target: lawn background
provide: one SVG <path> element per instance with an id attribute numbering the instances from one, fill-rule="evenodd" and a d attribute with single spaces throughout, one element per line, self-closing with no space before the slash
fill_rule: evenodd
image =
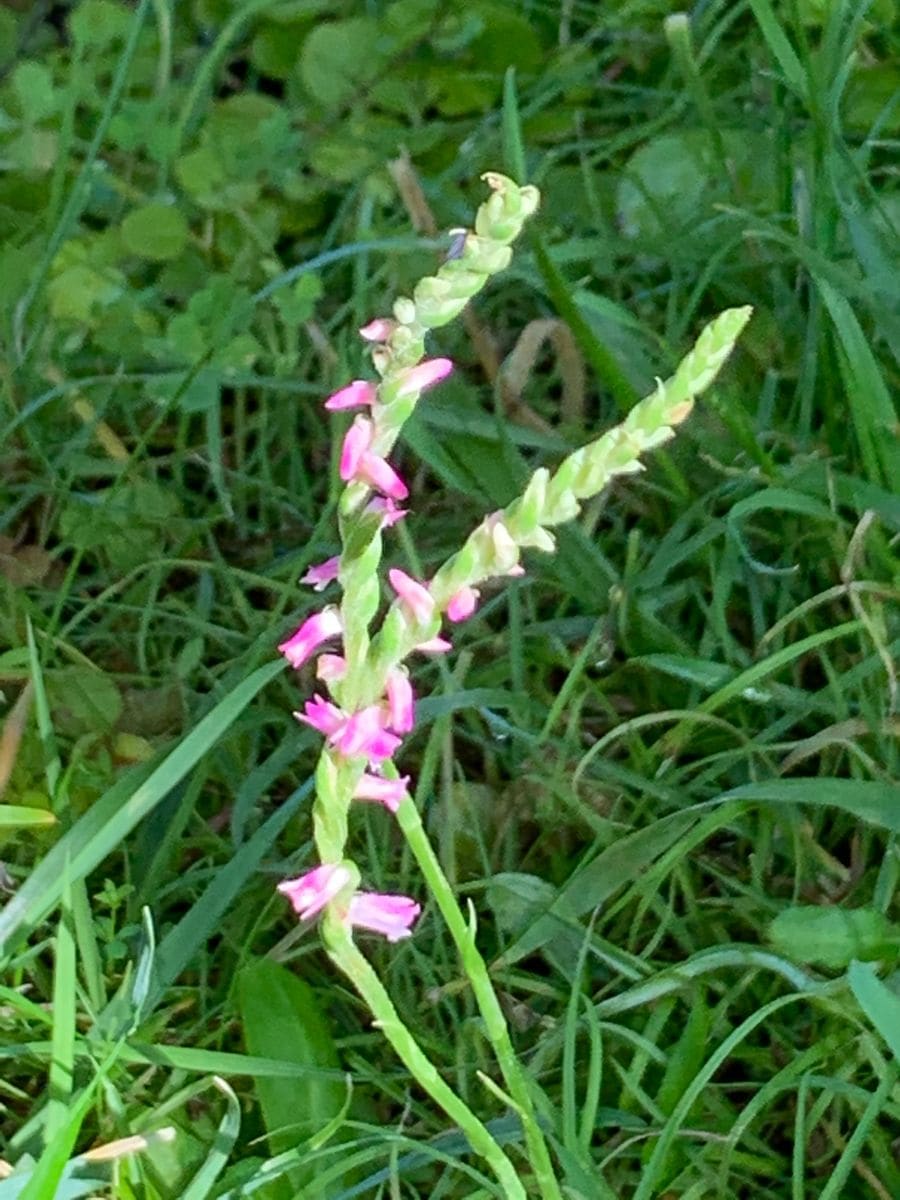
<path id="1" fill-rule="evenodd" d="M 511 500 L 531 471 L 602 431 L 668 372 L 712 314 L 737 303 L 756 309 L 737 353 L 672 445 L 591 505 L 552 559 L 531 555 L 526 578 L 490 595 L 448 661 L 418 670 L 422 719 L 403 756 L 449 876 L 468 900 L 573 1198 L 830 1200 L 898 1196 L 898 748 L 900 453 L 897 410 L 900 34 L 893 0 L 761 0 L 697 3 L 687 23 L 658 1 L 500 3 L 81 0 L 0 8 L 0 645 L 3 910 L 0 914 L 0 1154 L 17 1172 L 0 1182 L 0 1200 L 64 1197 L 469 1197 L 495 1194 L 442 1116 L 418 1093 L 319 950 L 315 930 L 298 930 L 273 884 L 310 862 L 309 775 L 317 745 L 288 715 L 304 692 L 275 659 L 274 645 L 315 604 L 296 578 L 336 549 L 334 439 L 321 397 L 368 368 L 355 330 L 431 269 L 483 197 L 482 170 L 518 171 L 517 147 L 544 203 L 512 265 L 432 347 L 459 365 L 410 423 L 401 462 L 414 479 L 414 510 L 390 548 L 391 562 L 414 571 L 440 563 L 486 511 Z M 396 947 L 364 943 L 405 1016 L 448 1079 L 518 1156 L 518 1126 L 476 1076 L 493 1068 L 445 929 L 427 909 L 415 939 Z M 355 815 L 355 847 L 372 886 L 421 894 L 416 873 L 379 812 Z"/>

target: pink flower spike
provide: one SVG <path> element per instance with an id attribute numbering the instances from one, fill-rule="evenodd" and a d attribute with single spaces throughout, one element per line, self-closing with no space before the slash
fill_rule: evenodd
<path id="1" fill-rule="evenodd" d="M 299 669 L 314 652 L 318 645 L 330 638 L 340 635 L 343 631 L 338 610 L 331 605 L 309 617 L 291 637 L 278 645 L 278 650 L 285 656 L 292 667 Z"/>
<path id="2" fill-rule="evenodd" d="M 388 675 L 386 690 L 389 710 L 389 725 L 398 734 L 408 733 L 413 729 L 415 721 L 415 695 L 407 673 L 401 668 L 393 668 Z"/>
<path id="3" fill-rule="evenodd" d="M 407 514 L 407 510 L 398 508 L 394 501 L 389 497 L 374 497 L 366 507 L 366 511 L 379 514 L 381 518 L 382 528 L 389 528 L 404 518 Z"/>
<path id="4" fill-rule="evenodd" d="M 360 927 L 383 935 L 392 943 L 411 936 L 411 927 L 421 911 L 419 904 L 406 896 L 363 892 L 358 892 L 351 898 L 348 910 L 347 919 L 350 925 Z"/>
<path id="5" fill-rule="evenodd" d="M 340 708 L 317 694 L 310 700 L 306 701 L 303 713 L 293 713 L 297 720 L 310 726 L 327 737 L 332 738 L 336 735 L 340 735 L 347 723 L 347 719 Z"/>
<path id="6" fill-rule="evenodd" d="M 452 643 L 444 638 L 438 636 L 427 640 L 416 645 L 413 649 L 419 652 L 429 654 L 441 654 L 446 653 L 452 650 Z"/>
<path id="7" fill-rule="evenodd" d="M 446 614 L 449 620 L 453 622 L 463 621 L 472 615 L 476 608 L 480 594 L 478 590 L 469 586 L 463 586 L 449 600 L 446 609 Z"/>
<path id="8" fill-rule="evenodd" d="M 278 885 L 277 890 L 289 899 L 296 913 L 304 920 L 308 920 L 314 916 L 342 891 L 351 881 L 351 873 L 342 865 L 323 864 L 295 879 L 284 881 Z"/>
<path id="9" fill-rule="evenodd" d="M 358 330 L 361 337 L 367 342 L 385 342 L 396 327 L 396 322 L 389 318 L 376 318 Z"/>
<path id="10" fill-rule="evenodd" d="M 390 583 L 399 597 L 408 607 L 418 623 L 424 623 L 430 620 L 434 612 L 434 601 L 426 587 L 412 578 L 400 569 L 392 568 L 388 573 Z"/>
<path id="11" fill-rule="evenodd" d="M 391 813 L 396 813 L 400 803 L 407 795 L 407 786 L 409 782 L 409 776 L 405 776 L 395 780 L 386 778 L 368 773 L 364 773 L 357 784 L 353 794 L 354 799 L 382 803 Z"/>
<path id="12" fill-rule="evenodd" d="M 396 396 L 401 397 L 417 393 L 441 381 L 449 375 L 453 368 L 453 362 L 445 357 L 425 360 L 404 372 Z"/>
<path id="13" fill-rule="evenodd" d="M 324 408 L 329 411 L 338 411 L 360 407 L 371 406 L 377 398 L 377 388 L 374 383 L 364 380 L 355 380 L 328 397 L 324 403 Z"/>
<path id="14" fill-rule="evenodd" d="M 311 585 L 315 591 L 321 591 L 331 582 L 337 579 L 340 561 L 340 556 L 334 556 L 319 564 L 311 566 L 298 582 Z"/>
<path id="15" fill-rule="evenodd" d="M 342 655 L 328 654 L 321 654 L 317 660 L 316 671 L 316 677 L 326 683 L 330 683 L 341 679 L 346 672 L 346 661 Z"/>
<path id="16" fill-rule="evenodd" d="M 372 423 L 364 417 L 358 416 L 347 432 L 343 442 L 339 470 L 341 479 L 345 482 L 352 480 L 357 474 L 363 455 L 367 450 L 372 438 L 373 428 Z"/>

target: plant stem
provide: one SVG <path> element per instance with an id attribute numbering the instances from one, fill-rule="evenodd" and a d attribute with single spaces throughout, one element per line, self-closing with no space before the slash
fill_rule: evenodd
<path id="1" fill-rule="evenodd" d="M 474 927 L 469 925 L 435 854 L 412 798 L 402 801 L 397 813 L 398 823 L 451 933 L 461 959 L 464 971 L 471 982 L 475 998 L 507 1088 L 522 1121 L 529 1157 L 543 1200 L 563 1200 L 546 1142 L 537 1119 L 527 1078 L 512 1045 L 506 1020 L 491 980 L 487 966 L 475 943 Z"/>
<path id="2" fill-rule="evenodd" d="M 513 1164 L 486 1127 L 454 1091 L 447 1085 L 399 1015 L 389 995 L 374 969 L 355 944 L 349 930 L 340 919 L 328 913 L 323 921 L 323 937 L 329 958 L 349 978 L 375 1018 L 375 1022 L 413 1077 L 459 1127 L 465 1135 L 473 1149 L 486 1161 L 502 1187 L 506 1200 L 529 1200 Z"/>

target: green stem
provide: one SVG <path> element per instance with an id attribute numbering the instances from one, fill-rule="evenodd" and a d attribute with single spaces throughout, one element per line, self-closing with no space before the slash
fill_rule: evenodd
<path id="1" fill-rule="evenodd" d="M 507 1200 L 529 1200 L 514 1166 L 487 1128 L 441 1077 L 400 1016 L 376 972 L 354 943 L 350 932 L 339 918 L 329 913 L 323 921 L 323 937 L 329 958 L 350 980 L 375 1018 L 376 1024 L 413 1077 L 458 1126 L 466 1136 L 473 1150 L 485 1160 L 498 1180 Z"/>
<path id="2" fill-rule="evenodd" d="M 487 966 L 475 943 L 474 930 L 469 926 L 437 858 L 413 801 L 409 797 L 398 807 L 397 818 L 401 829 L 455 942 L 466 975 L 471 983 L 475 998 L 507 1088 L 522 1120 L 529 1157 L 543 1200 L 563 1200 L 546 1142 L 537 1119 L 527 1078 L 512 1045 L 506 1020 L 491 980 Z"/>

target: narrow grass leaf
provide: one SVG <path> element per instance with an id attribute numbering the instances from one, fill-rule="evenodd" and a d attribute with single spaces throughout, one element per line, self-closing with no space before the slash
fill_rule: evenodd
<path id="1" fill-rule="evenodd" d="M 791 89 L 803 102 L 808 102 L 808 83 L 806 73 L 798 56 L 780 23 L 769 0 L 750 0 L 750 6 L 759 25 L 771 53 L 780 67 L 786 82 Z"/>
<path id="2" fill-rule="evenodd" d="M 744 1039 L 757 1027 L 787 1005 L 804 1001 L 806 997 L 801 994 L 779 998 L 765 1005 L 741 1023 L 716 1049 L 689 1083 L 661 1131 L 650 1159 L 645 1167 L 632 1200 L 649 1200 L 658 1195 L 659 1183 L 674 1141 L 682 1129 L 690 1112 L 703 1090 Z"/>
<path id="3" fill-rule="evenodd" d="M 775 779 L 743 785 L 722 793 L 717 802 L 753 801 L 758 802 L 798 804 L 838 808 L 865 822 L 896 832 L 900 832 L 900 800 L 896 783 L 819 777 L 807 778 Z"/>
<path id="4" fill-rule="evenodd" d="M 52 1053 L 48 1084 L 49 1098 L 46 1108 L 44 1128 L 46 1144 L 50 1144 L 65 1127 L 70 1109 L 74 1067 L 74 1048 L 76 1029 L 76 945 L 72 925 L 71 888 L 66 885 L 54 948 Z"/>
<path id="5" fill-rule="evenodd" d="M 527 173 L 516 82 L 515 68 L 511 66 L 506 69 L 504 77 L 502 115 L 503 154 L 507 173 L 520 185 L 527 183 Z"/>
<path id="6" fill-rule="evenodd" d="M 729 681 L 697 707 L 698 712 L 713 713 L 735 698 L 756 689 L 756 685 L 784 667 L 832 642 L 859 632 L 865 628 L 860 620 L 852 620 L 819 631 L 789 645 L 744 670 Z M 692 732 L 693 723 L 690 719 L 680 722 L 665 734 L 659 743 L 660 750 L 667 755 L 675 754 L 681 747 L 686 737 Z"/>
<path id="7" fill-rule="evenodd" d="M 569 326 L 582 352 L 595 371 L 599 380 L 611 393 L 621 414 L 627 413 L 640 398 L 613 353 L 598 338 L 572 298 L 572 289 L 538 235 L 531 231 L 529 238 L 547 294 L 558 314 Z"/>
<path id="8" fill-rule="evenodd" d="M 897 410 L 877 361 L 858 320 L 845 297 L 823 279 L 816 279 L 817 286 L 827 307 L 844 353 L 839 359 L 845 386 L 845 393 L 866 473 L 872 483 L 886 486 L 896 496 L 900 491 L 900 441 L 897 436 Z"/>
<path id="9" fill-rule="evenodd" d="M 220 1123 L 211 1149 L 205 1161 L 184 1192 L 180 1200 L 205 1200 L 210 1194 L 219 1176 L 225 1167 L 235 1145 L 240 1130 L 241 1116 L 240 1104 L 233 1090 L 222 1078 L 214 1077 L 213 1085 L 226 1097 L 226 1111 Z"/>
<path id="10" fill-rule="evenodd" d="M 873 965 L 855 960 L 850 965 L 847 976 L 853 994 L 865 1014 L 886 1042 L 898 1064 L 900 1064 L 900 997 L 893 992 L 877 977 Z"/>
<path id="11" fill-rule="evenodd" d="M 26 625 L 30 674 L 34 697 L 38 730 L 44 754 L 44 770 L 48 791 L 54 811 L 57 807 L 57 790 L 62 770 L 44 679 L 32 625 L 29 618 Z"/>
<path id="12" fill-rule="evenodd" d="M 78 1160 L 68 1162 L 52 1196 L 48 1195 L 47 1200 L 81 1200 L 88 1197 L 94 1197 L 108 1193 L 109 1179 L 82 1174 L 84 1167 Z M 22 1200 L 24 1190 L 32 1177 L 33 1171 L 14 1175 L 0 1182 L 0 1200 Z"/>
<path id="13" fill-rule="evenodd" d="M 8 949 L 12 937 L 29 929 L 47 916 L 61 898 L 65 866 L 72 881 L 83 878 L 116 848 L 139 822 L 156 806 L 228 729 L 261 689 L 284 669 L 283 663 L 270 662 L 257 669 L 211 710 L 169 755 L 135 787 L 131 776 L 113 785 L 50 851 L 0 913 L 0 948 Z"/>
<path id="14" fill-rule="evenodd" d="M 82 1125 L 94 1103 L 94 1094 L 99 1079 L 99 1075 L 81 1095 L 75 1105 L 69 1109 L 66 1121 L 57 1131 L 42 1153 L 26 1185 L 19 1194 L 19 1200 L 53 1200 L 57 1195 L 57 1188 L 64 1175 Z"/>
<path id="15" fill-rule="evenodd" d="M 856 1123 L 855 1127 L 849 1137 L 839 1159 L 825 1185 L 819 1194 L 819 1200 L 840 1200 L 848 1195 L 846 1187 L 854 1166 L 864 1149 L 873 1126 L 888 1103 L 897 1080 L 898 1071 L 897 1067 L 892 1067 L 885 1074 Z"/>
<path id="16" fill-rule="evenodd" d="M 56 818 L 50 810 L 18 805 L 0 805 L 0 829 L 10 829 L 51 826 L 56 823 Z"/>

